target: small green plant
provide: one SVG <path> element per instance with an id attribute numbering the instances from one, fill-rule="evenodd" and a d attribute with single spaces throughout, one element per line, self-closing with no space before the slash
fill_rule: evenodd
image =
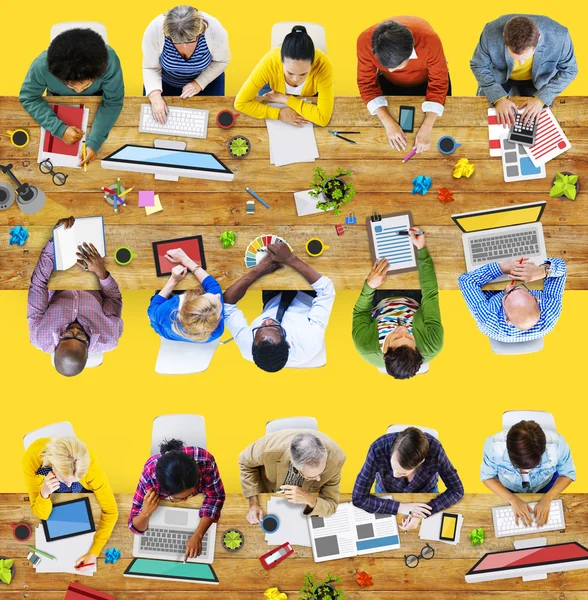
<path id="1" fill-rule="evenodd" d="M 239 158 L 243 157 L 248 154 L 250 148 L 250 144 L 248 139 L 242 136 L 237 136 L 232 138 L 229 144 L 229 149 L 232 155 Z"/>
<path id="2" fill-rule="evenodd" d="M 10 584 L 12 580 L 12 574 L 13 560 L 5 559 L 0 559 L 0 581 L 6 584 Z"/>
<path id="3" fill-rule="evenodd" d="M 350 203 L 357 193 L 352 182 L 345 181 L 342 177 L 347 177 L 351 175 L 351 171 L 338 168 L 336 174 L 332 175 L 328 175 L 321 167 L 317 167 L 314 173 L 312 183 L 312 189 L 309 191 L 309 195 L 319 199 L 316 208 L 320 210 L 327 211 L 334 208 L 333 214 L 337 216 L 341 214 L 341 207 L 346 204 Z"/>
<path id="4" fill-rule="evenodd" d="M 340 577 L 335 577 L 328 572 L 327 579 L 320 581 L 316 580 L 314 576 L 310 573 L 306 573 L 303 586 L 299 592 L 300 595 L 298 600 L 345 600 L 344 592 L 340 589 L 336 589 L 332 584 L 340 582 Z"/>
<path id="5" fill-rule="evenodd" d="M 237 551 L 243 546 L 244 540 L 243 534 L 240 531 L 233 529 L 227 531 L 223 534 L 222 543 L 224 547 L 228 550 L 233 551 Z"/>
<path id="6" fill-rule="evenodd" d="M 223 248 L 225 249 L 231 247 L 235 245 L 236 238 L 236 234 L 232 231 L 226 231 L 221 234 L 220 239 Z"/>
<path id="7" fill-rule="evenodd" d="M 550 191 L 550 197 L 559 197 L 564 196 L 572 200 L 575 200 L 577 192 L 578 175 L 559 173 L 555 174 L 555 180 Z"/>

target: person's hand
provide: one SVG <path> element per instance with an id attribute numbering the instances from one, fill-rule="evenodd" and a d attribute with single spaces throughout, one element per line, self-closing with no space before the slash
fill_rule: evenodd
<path id="1" fill-rule="evenodd" d="M 414 146 L 417 154 L 429 150 L 431 143 L 431 138 L 432 126 L 423 124 L 419 129 L 415 138 Z"/>
<path id="2" fill-rule="evenodd" d="M 64 225 L 64 229 L 68 229 L 72 227 L 73 226 L 75 222 L 75 218 L 71 215 L 70 217 L 59 219 L 59 221 L 55 224 L 54 229 L 62 225 Z"/>
<path id="3" fill-rule="evenodd" d="M 150 489 L 145 496 L 142 505 L 140 513 L 149 518 L 153 514 L 159 505 L 160 497 L 154 489 Z"/>
<path id="4" fill-rule="evenodd" d="M 93 244 L 82 243 L 84 244 L 78 246 L 78 251 L 76 255 L 78 258 L 77 264 L 85 270 L 96 274 L 100 280 L 106 279 L 107 273 L 104 264 L 104 259 L 98 252 Z"/>
<path id="5" fill-rule="evenodd" d="M 201 554 L 202 550 L 202 536 L 199 532 L 195 532 L 188 540 L 186 544 L 186 551 L 184 561 L 185 562 L 190 558 L 196 558 Z"/>
<path id="6" fill-rule="evenodd" d="M 72 145 L 80 141 L 84 137 L 84 132 L 80 129 L 76 127 L 72 126 L 68 126 L 62 137 L 62 140 L 65 144 Z"/>
<path id="7" fill-rule="evenodd" d="M 510 258 L 504 260 L 499 263 L 499 267 L 504 274 L 510 275 L 515 267 L 520 264 L 520 258 Z M 523 258 L 523 263 L 529 259 L 527 258 Z"/>
<path id="8" fill-rule="evenodd" d="M 188 256 L 183 249 L 177 248 L 179 249 L 172 249 L 167 251 L 165 257 L 168 260 L 173 263 L 182 265 L 188 267 L 190 262 L 194 262 Z"/>
<path id="9" fill-rule="evenodd" d="M 182 265 L 177 265 L 172 268 L 170 279 L 176 284 L 183 280 L 188 272 L 186 267 Z"/>
<path id="10" fill-rule="evenodd" d="M 50 497 L 51 494 L 58 490 L 60 486 L 60 482 L 57 478 L 53 472 L 50 472 L 44 479 L 40 492 L 42 497 L 46 499 Z"/>
<path id="11" fill-rule="evenodd" d="M 532 97 L 519 106 L 520 109 L 524 109 L 521 117 L 523 124 L 531 123 L 536 120 L 539 116 L 544 106 L 544 102 L 537 97 Z"/>
<path id="12" fill-rule="evenodd" d="M 149 99 L 151 103 L 152 110 L 152 114 L 155 121 L 162 124 L 166 124 L 167 117 L 169 110 L 160 90 L 156 90 L 149 95 Z"/>
<path id="13" fill-rule="evenodd" d="M 183 86 L 182 93 L 180 94 L 180 98 L 187 99 L 199 94 L 202 90 L 201 86 L 195 81 L 193 81 Z"/>
<path id="14" fill-rule="evenodd" d="M 384 122 L 384 127 L 390 146 L 398 151 L 405 150 L 407 145 L 406 133 L 402 129 L 398 123 L 391 117 Z"/>
<path id="15" fill-rule="evenodd" d="M 386 258 L 382 258 L 375 261 L 370 272 L 367 277 L 366 280 L 367 285 L 373 289 L 380 287 L 386 280 L 389 263 Z"/>
<path id="16" fill-rule="evenodd" d="M 525 259 L 522 264 L 517 263 L 511 268 L 510 275 L 514 281 L 529 282 L 539 280 L 544 278 L 546 273 L 544 265 L 537 265 Z"/>
<path id="17" fill-rule="evenodd" d="M 407 531 L 412 530 L 418 528 L 421 522 L 421 518 L 413 515 L 402 520 L 400 527 L 403 531 Z"/>
<path id="18" fill-rule="evenodd" d="M 266 93 L 262 96 L 264 104 L 271 103 L 287 104 L 288 100 L 288 95 L 277 92 L 272 90 L 272 91 Z"/>
<path id="19" fill-rule="evenodd" d="M 253 503 L 250 507 L 248 512 L 246 516 L 247 521 L 251 524 L 260 524 L 263 518 L 265 516 L 261 507 L 258 503 Z"/>
<path id="20" fill-rule="evenodd" d="M 400 503 L 398 510 L 398 513 L 408 515 L 410 512 L 412 516 L 424 518 L 430 516 L 432 508 L 427 504 L 423 503 Z"/>
<path id="21" fill-rule="evenodd" d="M 288 485 L 282 485 L 280 489 L 284 491 L 284 496 L 288 501 L 295 504 L 303 504 L 313 506 L 316 504 L 315 497 L 302 489 L 302 488 L 298 486 Z"/>
<path id="22" fill-rule="evenodd" d="M 77 164 L 81 167 L 89 164 L 95 160 L 97 156 L 96 152 L 90 147 L 86 145 L 86 159 L 84 160 L 82 155 L 82 160 Z"/>
<path id="23" fill-rule="evenodd" d="M 545 494 L 542 499 L 537 503 L 533 510 L 534 516 L 537 527 L 541 527 L 545 525 L 548 521 L 550 510 L 550 505 L 551 499 Z"/>
<path id="24" fill-rule="evenodd" d="M 280 263 L 273 261 L 271 256 L 267 252 L 266 255 L 254 268 L 256 272 L 261 276 L 273 273 L 284 266 Z"/>
<path id="25" fill-rule="evenodd" d="M 532 520 L 533 512 L 530 506 L 525 502 L 516 496 L 514 496 L 510 503 L 514 513 L 515 523 L 517 526 L 520 520 L 523 525 L 528 526 L 532 526 Z"/>
<path id="26" fill-rule="evenodd" d="M 279 120 L 297 127 L 303 127 L 304 123 L 305 124 L 309 122 L 290 107 L 286 107 L 279 110 Z"/>
<path id="27" fill-rule="evenodd" d="M 88 553 L 78 558 L 75 562 L 75 569 L 78 570 L 86 568 L 80 565 L 86 565 L 88 566 L 95 565 L 97 560 L 97 556 L 91 553 Z"/>
<path id="28" fill-rule="evenodd" d="M 267 245 L 267 252 L 270 257 L 274 262 L 279 263 L 287 263 L 294 255 L 286 243 L 275 243 Z"/>
<path id="29" fill-rule="evenodd" d="M 511 125 L 515 123 L 515 117 L 517 110 L 516 104 L 509 99 L 505 97 L 497 101 L 495 105 L 496 112 L 498 123 L 506 127 Z"/>
<path id="30" fill-rule="evenodd" d="M 418 235 L 414 232 L 419 231 L 423 231 L 418 227 L 410 227 L 409 230 L 409 235 L 414 245 L 418 249 L 423 249 L 426 245 L 426 238 L 424 232 L 422 234 Z"/>

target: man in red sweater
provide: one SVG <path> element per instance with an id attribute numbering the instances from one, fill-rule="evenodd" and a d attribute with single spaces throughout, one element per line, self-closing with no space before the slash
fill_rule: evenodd
<path id="1" fill-rule="evenodd" d="M 405 150 L 407 143 L 406 136 L 398 123 L 388 112 L 386 96 L 426 96 L 422 106 L 425 117 L 415 139 L 414 147 L 417 153 L 429 150 L 433 125 L 437 117 L 443 114 L 446 96 L 451 95 L 451 85 L 446 61 L 440 38 L 426 21 L 417 17 L 403 16 L 396 17 L 371 27 L 360 34 L 357 43 L 358 66 L 357 79 L 360 94 L 371 114 L 377 115 L 385 129 L 390 145 L 397 150 Z"/>

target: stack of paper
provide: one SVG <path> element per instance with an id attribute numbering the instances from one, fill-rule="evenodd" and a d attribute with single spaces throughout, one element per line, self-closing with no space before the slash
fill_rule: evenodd
<path id="1" fill-rule="evenodd" d="M 458 515 L 458 520 L 456 528 L 455 541 L 441 540 L 440 539 L 441 526 L 443 513 L 442 512 L 438 512 L 422 520 L 419 535 L 421 540 L 432 541 L 440 541 L 451 545 L 455 545 L 459 544 L 461 531 L 464 519 L 463 515 Z"/>
<path id="2" fill-rule="evenodd" d="M 42 524 L 38 526 L 35 532 L 36 536 L 35 545 L 37 549 L 55 557 L 56 561 L 41 556 L 41 559 L 35 567 L 37 573 L 64 573 L 91 576 L 96 572 L 96 565 L 90 566 L 80 570 L 75 569 L 75 562 L 81 557 L 90 551 L 93 541 L 94 533 L 89 533 L 75 536 L 51 542 L 47 542 Z"/>
<path id="3" fill-rule="evenodd" d="M 270 546 L 281 545 L 288 542 L 293 546 L 311 546 L 310 536 L 307 524 L 307 518 L 303 513 L 305 506 L 288 502 L 286 498 L 271 497 L 267 503 L 267 513 L 277 517 L 280 525 L 277 531 L 271 534 L 265 534 L 265 539 Z"/>
<path id="4" fill-rule="evenodd" d="M 310 190 L 295 192 L 294 197 L 298 216 L 303 216 L 325 212 L 316 208 L 316 206 L 320 199 L 314 197 L 309 194 Z M 330 208 L 329 211 L 334 209 Z"/>
<path id="5" fill-rule="evenodd" d="M 63 224 L 53 230 L 55 265 L 55 270 L 66 270 L 75 265 L 78 259 L 77 254 L 79 246 L 85 243 L 94 245 L 100 256 L 104 257 L 106 254 L 106 249 L 103 217 L 84 217 L 76 219 L 72 227 L 66 229 Z"/>

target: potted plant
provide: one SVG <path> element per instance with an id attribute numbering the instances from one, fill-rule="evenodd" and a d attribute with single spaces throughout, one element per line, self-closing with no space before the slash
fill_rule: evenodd
<path id="1" fill-rule="evenodd" d="M 580 188 L 578 175 L 575 175 L 569 172 L 560 172 L 562 173 L 557 173 L 552 181 L 552 187 L 550 191 L 550 197 L 567 198 L 573 200 L 575 200 L 577 194 Z"/>
<path id="2" fill-rule="evenodd" d="M 0 582 L 6 584 L 10 584 L 14 576 L 15 567 L 14 566 L 14 561 L 5 557 L 0 557 Z"/>
<path id="3" fill-rule="evenodd" d="M 336 589 L 332 584 L 340 582 L 340 578 L 332 576 L 329 572 L 327 575 L 327 579 L 322 581 L 317 581 L 311 573 L 306 573 L 303 586 L 299 593 L 300 595 L 298 600 L 345 600 L 344 592 L 340 589 Z"/>
<path id="4" fill-rule="evenodd" d="M 229 140 L 228 144 L 228 148 L 230 153 L 233 157 L 239 158 L 243 158 L 250 153 L 251 145 L 249 141 L 245 136 L 238 135 L 240 136 L 235 136 Z"/>
<path id="5" fill-rule="evenodd" d="M 345 181 L 343 178 L 351 175 L 351 171 L 338 168 L 336 174 L 329 176 L 321 167 L 317 167 L 314 173 L 312 183 L 312 188 L 309 192 L 310 196 L 319 199 L 317 203 L 316 208 L 323 211 L 334 209 L 333 214 L 336 216 L 341 214 L 341 207 L 346 204 L 352 201 L 356 194 L 356 191 L 352 182 Z"/>
<path id="6" fill-rule="evenodd" d="M 223 547 L 227 550 L 232 552 L 236 552 L 242 548 L 244 543 L 244 535 L 239 530 L 235 529 L 228 529 L 223 535 L 221 541 Z"/>

